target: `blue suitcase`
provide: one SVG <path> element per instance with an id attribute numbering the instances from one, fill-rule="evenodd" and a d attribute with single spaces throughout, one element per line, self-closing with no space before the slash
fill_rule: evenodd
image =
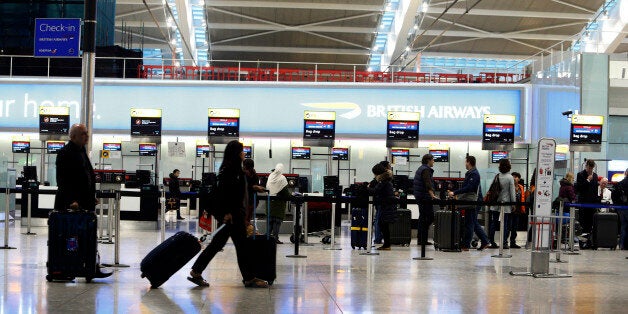
<path id="1" fill-rule="evenodd" d="M 351 246 L 353 249 L 358 248 L 358 249 L 362 248 L 366 250 L 367 248 L 368 222 L 368 213 L 367 209 L 363 208 L 351 208 Z"/>
<path id="2" fill-rule="evenodd" d="M 92 212 L 79 211 L 71 212 L 50 211 L 48 222 L 48 247 L 47 274 L 46 278 L 48 281 L 59 280 L 72 280 L 77 277 L 84 277 L 88 283 L 94 278 L 98 269 L 97 252 L 97 216 Z"/>

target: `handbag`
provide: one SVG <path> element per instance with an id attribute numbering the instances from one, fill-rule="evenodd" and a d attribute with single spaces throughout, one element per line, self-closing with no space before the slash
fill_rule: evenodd
<path id="1" fill-rule="evenodd" d="M 205 210 L 203 210 L 202 214 L 199 218 L 199 227 L 204 230 L 208 232 L 211 232 L 212 230 L 212 226 L 211 215 Z"/>

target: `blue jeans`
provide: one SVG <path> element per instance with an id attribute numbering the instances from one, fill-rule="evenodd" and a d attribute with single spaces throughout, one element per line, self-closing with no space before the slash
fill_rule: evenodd
<path id="1" fill-rule="evenodd" d="M 628 212 L 625 210 L 618 210 L 621 224 L 620 241 L 619 245 L 621 250 L 622 249 L 628 249 Z"/>
<path id="2" fill-rule="evenodd" d="M 379 243 L 381 243 L 383 239 L 383 235 L 381 229 L 379 225 L 379 221 L 381 220 L 381 211 L 379 207 L 377 205 L 376 210 L 375 217 L 373 227 L 374 225 L 374 235 L 373 233 L 374 238 L 374 242 Z"/>
<path id="3" fill-rule="evenodd" d="M 480 238 L 481 244 L 485 244 L 490 242 L 487 235 L 479 223 L 477 218 L 478 212 L 477 208 L 465 208 L 465 233 L 463 239 L 463 246 L 469 248 L 473 237 L 473 232 Z"/>

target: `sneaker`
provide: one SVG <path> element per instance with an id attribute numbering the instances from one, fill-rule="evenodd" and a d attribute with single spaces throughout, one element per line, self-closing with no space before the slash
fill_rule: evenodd
<path id="1" fill-rule="evenodd" d="M 484 243 L 480 245 L 477 249 L 478 251 L 482 251 L 488 247 L 489 247 L 489 243 Z"/>
<path id="2" fill-rule="evenodd" d="M 499 247 L 497 244 L 493 243 L 489 246 L 488 247 L 488 248 L 493 249 L 498 249 Z"/>
<path id="3" fill-rule="evenodd" d="M 258 278 L 254 278 L 252 279 L 244 282 L 245 287 L 250 288 L 268 288 L 269 286 L 268 282 L 260 279 Z"/>
<path id="4" fill-rule="evenodd" d="M 391 249 L 391 247 L 389 246 L 381 246 L 377 248 L 377 250 L 381 250 L 390 251 Z"/>
<path id="5" fill-rule="evenodd" d="M 512 243 L 511 245 L 510 243 L 510 248 L 513 249 L 519 249 L 522 247 L 516 244 L 517 243 Z"/>

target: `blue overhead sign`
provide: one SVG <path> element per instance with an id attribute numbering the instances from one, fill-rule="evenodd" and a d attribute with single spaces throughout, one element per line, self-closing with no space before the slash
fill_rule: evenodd
<path id="1" fill-rule="evenodd" d="M 81 19 L 77 18 L 67 18 L 63 19 L 49 18 L 43 18 L 35 20 L 34 57 L 79 57 L 81 23 Z"/>

